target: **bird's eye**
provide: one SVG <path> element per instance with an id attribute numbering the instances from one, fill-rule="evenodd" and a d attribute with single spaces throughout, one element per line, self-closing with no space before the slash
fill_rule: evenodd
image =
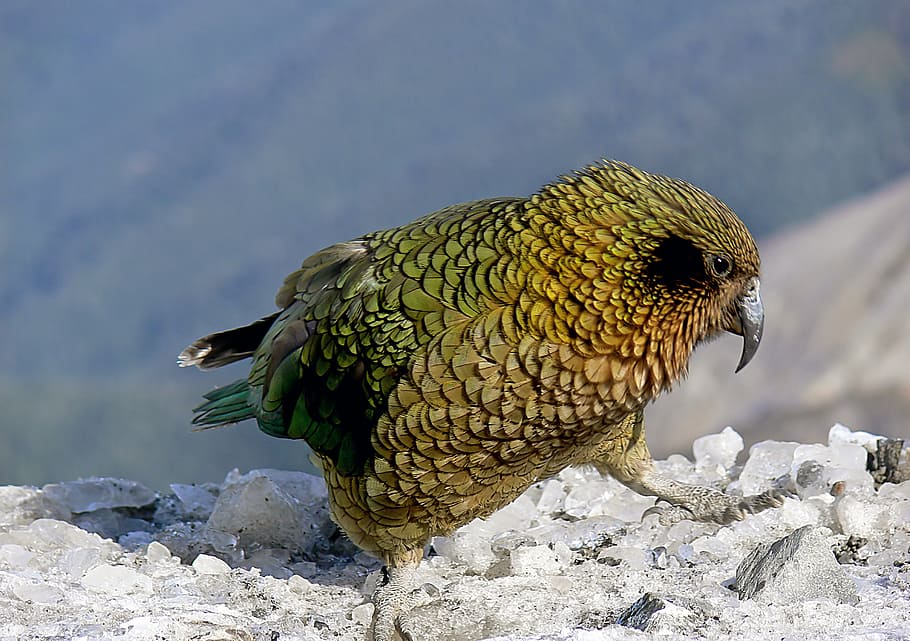
<path id="1" fill-rule="evenodd" d="M 728 275 L 732 270 L 732 261 L 728 258 L 724 256 L 714 256 L 711 260 L 711 265 L 714 272 L 717 276 L 723 277 Z"/>

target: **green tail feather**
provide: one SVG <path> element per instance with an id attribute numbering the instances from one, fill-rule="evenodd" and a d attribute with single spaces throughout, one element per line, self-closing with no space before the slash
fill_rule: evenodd
<path id="1" fill-rule="evenodd" d="M 256 414 L 250 398 L 251 389 L 246 379 L 241 379 L 230 384 L 213 390 L 204 395 L 206 401 L 194 409 L 195 416 L 192 423 L 206 428 L 227 425 L 251 418 L 255 418 Z"/>

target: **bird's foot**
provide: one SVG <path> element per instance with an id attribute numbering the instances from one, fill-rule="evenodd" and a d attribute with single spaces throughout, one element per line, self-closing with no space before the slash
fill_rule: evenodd
<path id="1" fill-rule="evenodd" d="M 780 507 L 789 493 L 776 489 L 768 490 L 759 494 L 743 497 L 726 494 L 716 489 L 700 486 L 682 486 L 682 491 L 671 497 L 658 495 L 659 499 L 669 502 L 671 505 L 657 505 L 645 511 L 644 516 L 658 514 L 661 525 L 669 525 L 685 520 L 700 521 L 724 525 L 742 520 L 749 514 L 754 514 L 770 508 Z"/>
<path id="2" fill-rule="evenodd" d="M 392 567 L 384 566 L 381 571 L 382 575 L 372 597 L 374 608 L 372 627 L 372 641 L 394 641 L 398 639 L 405 641 L 416 641 L 408 623 L 408 614 L 413 604 L 414 596 L 413 587 L 415 567 L 408 565 L 400 567 Z"/>

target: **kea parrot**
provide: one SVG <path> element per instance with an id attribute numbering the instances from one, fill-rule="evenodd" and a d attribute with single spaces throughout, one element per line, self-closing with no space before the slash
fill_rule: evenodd
<path id="1" fill-rule="evenodd" d="M 642 494 L 664 502 L 654 508 L 664 523 L 690 519 L 724 524 L 783 502 L 778 490 L 743 498 L 673 480 L 655 470 L 644 435 L 643 409 L 684 375 L 695 345 L 725 331 L 743 337 L 737 372 L 753 358 L 762 336 L 764 313 L 760 295 L 759 254 L 752 236 L 734 212 L 718 199 L 685 181 L 649 173 L 621 162 L 605 160 L 554 180 L 529 197 L 501 197 L 450 206 L 399 227 L 371 233 L 315 252 L 285 279 L 276 296 L 277 311 L 243 327 L 214 333 L 195 341 L 179 355 L 179 365 L 209 369 L 251 357 L 249 376 L 208 393 L 193 420 L 199 426 L 218 426 L 253 418 L 267 435 L 305 440 L 326 480 L 331 516 L 356 545 L 385 563 L 374 595 L 373 639 L 413 638 L 408 617 L 418 564 L 431 537 L 446 534 L 509 503 L 533 484 L 573 465 L 590 464 Z"/>

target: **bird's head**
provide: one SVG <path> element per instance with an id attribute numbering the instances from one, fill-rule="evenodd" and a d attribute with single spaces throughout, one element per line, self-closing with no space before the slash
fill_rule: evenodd
<path id="1" fill-rule="evenodd" d="M 761 338 L 764 315 L 760 293 L 759 256 L 754 240 L 740 219 L 723 202 L 684 181 L 647 173 L 623 163 L 605 161 L 543 188 L 530 202 L 552 226 L 539 231 L 559 238 L 553 245 L 564 248 L 566 252 L 540 253 L 566 286 L 561 295 L 568 311 L 556 315 L 564 318 L 565 331 L 584 355 L 610 354 L 631 361 L 648 373 L 650 392 L 659 392 L 685 373 L 692 350 L 701 341 L 725 331 L 743 336 L 743 350 L 736 372 L 753 358 Z"/>

